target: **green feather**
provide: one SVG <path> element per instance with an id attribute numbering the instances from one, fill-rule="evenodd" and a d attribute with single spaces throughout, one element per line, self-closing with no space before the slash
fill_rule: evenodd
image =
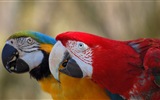
<path id="1" fill-rule="evenodd" d="M 29 31 L 19 31 L 21 32 L 17 32 L 12 35 L 8 38 L 9 39 L 7 40 L 12 39 L 23 37 L 30 37 L 37 41 L 37 42 L 42 43 L 52 44 L 52 45 L 56 43 L 56 40 L 55 39 L 48 36 L 44 34 L 39 32 Z"/>
<path id="2" fill-rule="evenodd" d="M 159 87 L 160 85 L 160 76 L 155 76 L 155 82 Z"/>

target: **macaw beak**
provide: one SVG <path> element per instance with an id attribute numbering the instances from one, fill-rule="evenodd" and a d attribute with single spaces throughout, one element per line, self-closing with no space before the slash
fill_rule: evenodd
<path id="1" fill-rule="evenodd" d="M 3 49 L 2 52 L 2 60 L 3 64 L 7 71 L 12 72 L 19 73 L 23 73 L 29 71 L 29 66 L 28 65 L 24 60 L 20 59 L 19 58 L 19 52 L 16 50 L 18 49 L 16 49 L 12 46 L 8 44 L 6 44 Z"/>
<path id="2" fill-rule="evenodd" d="M 82 78 L 83 77 L 83 73 L 76 61 L 73 59 L 67 50 L 60 41 L 57 41 L 57 42 L 54 46 L 50 54 L 49 59 L 49 66 L 52 74 L 57 81 L 61 81 L 59 79 L 59 72 L 61 72 L 67 75 L 78 78 Z M 60 69 L 61 64 L 64 67 Z"/>

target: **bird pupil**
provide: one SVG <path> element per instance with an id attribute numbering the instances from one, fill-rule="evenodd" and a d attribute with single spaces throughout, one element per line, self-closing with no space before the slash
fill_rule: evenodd
<path id="1" fill-rule="evenodd" d="M 80 47 L 84 46 L 82 45 L 84 44 L 79 44 Z"/>

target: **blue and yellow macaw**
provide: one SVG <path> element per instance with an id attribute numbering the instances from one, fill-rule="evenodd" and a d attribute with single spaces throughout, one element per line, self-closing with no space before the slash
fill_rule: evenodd
<path id="1" fill-rule="evenodd" d="M 31 76 L 37 80 L 40 84 L 43 90 L 51 94 L 53 98 L 53 99 L 57 100 L 78 99 L 92 99 L 90 100 L 97 99 L 105 100 L 109 99 L 108 95 L 106 94 L 106 90 L 103 89 L 90 80 L 85 78 L 79 79 L 68 76 L 62 73 L 60 73 L 60 77 L 61 83 L 54 79 L 50 71 L 49 66 L 48 59 L 52 48 L 56 42 L 56 40 L 46 35 L 39 32 L 27 31 L 20 31 L 10 36 L 6 42 L 2 52 L 2 61 L 7 71 L 17 73 L 22 73 L 29 72 Z M 61 66 L 61 67 L 65 67 L 65 64 Z"/>

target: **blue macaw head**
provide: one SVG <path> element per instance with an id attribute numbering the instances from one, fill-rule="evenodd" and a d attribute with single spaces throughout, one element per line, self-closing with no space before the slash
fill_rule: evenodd
<path id="1" fill-rule="evenodd" d="M 46 73 L 50 73 L 49 69 L 48 60 L 49 54 L 53 46 L 56 42 L 56 40 L 55 39 L 48 36 L 39 32 L 29 31 L 22 31 L 15 33 L 8 38 L 2 51 L 2 61 L 5 68 L 10 72 L 19 73 L 30 72 L 31 74 L 34 73 L 42 73 L 39 71 L 49 71 Z M 42 70 L 43 67 L 47 67 L 45 68 Z"/>

